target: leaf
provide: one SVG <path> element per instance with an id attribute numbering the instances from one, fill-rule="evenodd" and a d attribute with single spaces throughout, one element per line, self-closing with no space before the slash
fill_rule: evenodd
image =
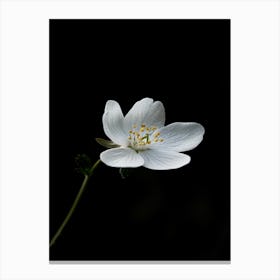
<path id="1" fill-rule="evenodd" d="M 120 168 L 119 171 L 120 174 L 122 179 L 125 179 L 132 174 L 134 168 Z"/>
<path id="2" fill-rule="evenodd" d="M 85 175 L 89 175 L 92 166 L 92 162 L 90 158 L 85 154 L 79 154 L 75 157 L 75 161 L 77 168 L 76 166 L 76 171 Z"/>
<path id="3" fill-rule="evenodd" d="M 107 148 L 115 148 L 120 146 L 111 141 L 100 138 L 95 138 L 96 142 L 101 145 Z"/>

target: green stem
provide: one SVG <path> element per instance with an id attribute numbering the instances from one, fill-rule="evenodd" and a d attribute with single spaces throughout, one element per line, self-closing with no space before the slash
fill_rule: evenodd
<path id="1" fill-rule="evenodd" d="M 49 244 L 50 248 L 56 241 L 62 232 L 64 228 L 70 219 L 76 208 L 84 191 L 93 172 L 96 168 L 100 162 L 100 159 L 96 161 L 96 162 L 92 167 L 90 170 L 88 175 L 85 175 L 82 185 L 75 199 L 73 204 L 63 222 L 51 240 L 50 245 Z"/>

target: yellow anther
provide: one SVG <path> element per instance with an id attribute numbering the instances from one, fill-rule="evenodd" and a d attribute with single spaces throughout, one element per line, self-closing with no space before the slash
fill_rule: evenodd
<path id="1" fill-rule="evenodd" d="M 148 127 L 144 124 L 138 125 L 138 127 L 135 123 L 129 131 L 128 139 L 130 142 L 131 147 L 136 149 L 137 151 L 137 147 L 141 150 L 149 148 L 147 146 L 153 142 L 163 142 L 163 139 L 159 138 L 160 132 L 155 132 L 158 128 L 154 126 Z"/>

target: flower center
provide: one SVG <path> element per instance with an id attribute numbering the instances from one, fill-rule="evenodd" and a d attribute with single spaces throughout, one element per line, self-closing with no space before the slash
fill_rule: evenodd
<path id="1" fill-rule="evenodd" d="M 152 127 L 148 127 L 144 124 L 140 125 L 142 126 L 133 125 L 132 129 L 129 132 L 128 141 L 129 139 L 129 147 L 133 148 L 135 150 L 143 150 L 148 149 L 149 145 L 154 142 L 156 143 L 165 141 L 163 139 L 158 136 L 160 136 L 160 132 L 155 132 L 157 129 L 157 127 L 153 126 Z"/>

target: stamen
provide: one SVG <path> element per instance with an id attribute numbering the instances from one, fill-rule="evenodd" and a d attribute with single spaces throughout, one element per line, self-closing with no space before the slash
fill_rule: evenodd
<path id="1" fill-rule="evenodd" d="M 160 134 L 160 132 L 158 132 L 154 133 L 154 131 L 158 129 L 156 126 L 147 127 L 144 123 L 139 126 L 138 127 L 135 123 L 132 128 L 129 132 L 128 139 L 130 144 L 129 145 L 131 148 L 136 150 L 136 151 L 140 149 L 141 150 L 147 149 L 152 142 L 163 142 L 163 138 L 159 138 Z M 138 128 L 138 129 L 135 128 L 139 127 Z"/>

